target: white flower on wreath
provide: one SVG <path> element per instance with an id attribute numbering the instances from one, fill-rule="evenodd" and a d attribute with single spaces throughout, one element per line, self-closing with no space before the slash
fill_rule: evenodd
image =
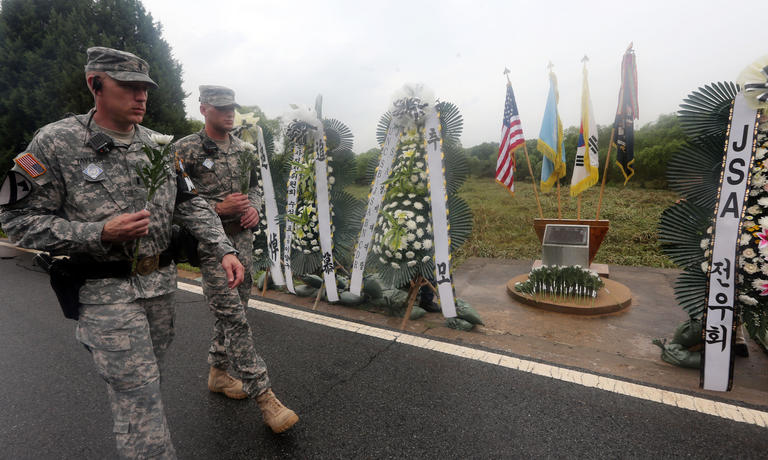
<path id="1" fill-rule="evenodd" d="M 412 233 L 407 233 L 406 238 L 407 241 L 410 242 L 414 242 L 416 239 L 416 235 Z"/>
<path id="2" fill-rule="evenodd" d="M 710 241 L 709 239 L 702 239 L 700 245 L 701 249 L 706 249 L 709 247 Z"/>
<path id="3" fill-rule="evenodd" d="M 414 242 L 413 243 L 413 248 L 417 250 L 420 250 L 422 248 L 422 244 L 420 242 L 416 241 Z"/>
<path id="4" fill-rule="evenodd" d="M 704 273 L 708 272 L 709 267 L 709 263 L 707 262 L 702 262 L 701 265 L 701 269 Z"/>
<path id="5" fill-rule="evenodd" d="M 385 249 L 385 254 L 386 256 L 391 258 L 393 255 L 391 251 L 387 249 L 386 251 Z"/>
<path id="6" fill-rule="evenodd" d="M 433 244 L 432 240 L 426 239 L 428 240 L 424 240 L 423 245 L 424 249 L 429 249 L 431 248 Z"/>
<path id="7" fill-rule="evenodd" d="M 751 187 L 760 188 L 764 186 L 768 181 L 765 174 L 759 173 L 754 173 L 752 179 Z"/>
<path id="8" fill-rule="evenodd" d="M 334 185 L 335 183 L 335 177 L 333 176 L 329 176 L 328 178 L 328 182 L 330 185 Z"/>
<path id="9" fill-rule="evenodd" d="M 318 244 L 317 240 L 316 239 L 312 239 L 314 240 L 311 240 L 310 244 L 314 245 L 313 246 Z"/>
<path id="10" fill-rule="evenodd" d="M 752 274 L 756 273 L 758 270 L 758 266 L 752 263 L 745 263 L 743 267 L 744 271 L 748 273 L 748 274 Z"/>
<path id="11" fill-rule="evenodd" d="M 402 257 L 402 253 L 398 252 L 395 252 L 394 255 L 395 258 L 399 260 L 401 260 L 403 256 Z"/>
<path id="12" fill-rule="evenodd" d="M 414 202 L 413 207 L 418 210 L 422 210 L 424 207 L 422 203 L 420 202 Z"/>
<path id="13" fill-rule="evenodd" d="M 758 205 L 754 205 L 747 208 L 747 212 L 752 215 L 757 215 L 761 214 L 761 212 L 762 208 Z"/>
<path id="14" fill-rule="evenodd" d="M 394 262 L 391 262 L 390 264 L 393 268 L 398 269 L 400 269 L 401 268 L 399 264 Z"/>
<path id="15" fill-rule="evenodd" d="M 416 194 L 410 193 L 408 194 L 408 198 L 412 199 L 416 197 Z"/>
<path id="16" fill-rule="evenodd" d="M 748 245 L 751 241 L 751 235 L 748 233 L 742 233 L 739 240 L 739 245 L 744 246 Z"/>
<path id="17" fill-rule="evenodd" d="M 757 278 L 752 281 L 752 286 L 754 289 L 762 291 L 766 289 L 766 285 L 768 285 L 768 280 L 764 279 L 761 279 Z M 760 295 L 764 295 L 766 294 L 762 294 Z"/>
<path id="18" fill-rule="evenodd" d="M 255 249 L 254 252 L 256 255 L 260 255 L 263 254 L 264 250 L 262 249 Z"/>
<path id="19" fill-rule="evenodd" d="M 768 197 L 761 197 L 763 198 L 759 198 L 757 202 L 760 206 L 764 208 L 768 208 Z"/>
<path id="20" fill-rule="evenodd" d="M 431 257 L 429 256 L 424 256 L 421 260 L 422 263 L 425 263 L 429 261 Z"/>
<path id="21" fill-rule="evenodd" d="M 306 249 L 304 249 L 303 252 L 305 254 L 310 254 L 311 252 L 310 250 Z"/>
<path id="22" fill-rule="evenodd" d="M 761 217 L 758 221 L 758 224 L 761 226 L 763 231 L 766 231 L 764 230 L 768 229 L 768 216 L 763 216 L 765 217 Z"/>
<path id="23" fill-rule="evenodd" d="M 411 267 L 415 266 L 418 262 L 414 260 L 410 260 L 412 261 L 408 261 L 406 265 L 409 267 Z"/>
<path id="24" fill-rule="evenodd" d="M 414 174 L 415 175 L 411 175 L 410 179 L 412 183 L 418 183 L 419 179 L 419 177 L 418 176 Z"/>
<path id="25" fill-rule="evenodd" d="M 761 160 L 765 158 L 766 152 L 768 152 L 768 149 L 764 148 L 756 148 L 755 155 L 756 159 Z"/>
<path id="26" fill-rule="evenodd" d="M 409 200 L 405 200 L 401 203 L 406 206 L 410 206 L 411 205 L 411 201 Z"/>
<path id="27" fill-rule="evenodd" d="M 408 259 L 413 259 L 415 255 L 415 253 L 411 251 L 407 251 L 405 254 Z"/>
<path id="28" fill-rule="evenodd" d="M 418 227 L 417 226 L 416 222 L 412 220 L 408 220 L 406 223 L 407 228 L 410 230 L 414 230 Z"/>
<path id="29" fill-rule="evenodd" d="M 420 228 L 419 227 L 416 231 L 416 236 L 420 238 L 424 236 L 424 231 Z"/>
<path id="30" fill-rule="evenodd" d="M 742 254 L 744 258 L 750 259 L 754 258 L 757 255 L 755 251 L 751 248 L 748 248 L 744 250 Z"/>
<path id="31" fill-rule="evenodd" d="M 380 257 L 379 256 L 379 260 L 382 264 L 386 264 L 387 262 L 384 258 Z"/>
<path id="32" fill-rule="evenodd" d="M 425 218 L 423 216 L 419 215 L 420 216 L 416 216 L 416 222 L 419 223 L 423 223 L 425 222 Z"/>
<path id="33" fill-rule="evenodd" d="M 739 301 L 747 305 L 753 306 L 758 304 L 757 300 L 749 296 L 743 294 L 738 296 Z"/>
<path id="34" fill-rule="evenodd" d="M 312 251 L 315 252 L 316 252 L 320 251 L 320 247 L 318 246 L 312 246 Z"/>

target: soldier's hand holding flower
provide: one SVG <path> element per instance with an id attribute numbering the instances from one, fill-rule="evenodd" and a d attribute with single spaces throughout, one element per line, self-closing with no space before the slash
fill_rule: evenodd
<path id="1" fill-rule="evenodd" d="M 223 216 L 236 215 L 244 213 L 251 205 L 248 196 L 241 193 L 233 193 L 226 196 L 226 198 L 215 206 L 215 210 L 218 215 Z"/>
<path id="2" fill-rule="evenodd" d="M 134 213 L 121 214 L 107 221 L 103 227 L 101 237 L 102 241 L 111 243 L 116 242 L 122 242 L 135 240 L 141 237 L 145 236 L 149 233 L 150 213 L 148 210 L 144 209 Z"/>
<path id="3" fill-rule="evenodd" d="M 245 211 L 241 217 L 240 222 L 241 227 L 246 229 L 254 227 L 258 224 L 260 218 L 257 210 L 253 207 L 249 206 Z"/>

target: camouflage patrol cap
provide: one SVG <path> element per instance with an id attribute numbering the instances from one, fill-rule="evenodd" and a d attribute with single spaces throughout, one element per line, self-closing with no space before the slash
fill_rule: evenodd
<path id="1" fill-rule="evenodd" d="M 147 83 L 153 87 L 158 89 L 158 86 L 148 75 L 149 66 L 146 61 L 130 53 L 124 51 L 103 47 L 92 47 L 87 49 L 88 61 L 85 67 L 85 72 L 94 71 L 104 72 L 110 77 L 118 81 L 125 82 L 143 82 Z"/>
<path id="2" fill-rule="evenodd" d="M 240 107 L 240 105 L 235 102 L 235 94 L 233 90 L 222 86 L 210 85 L 201 85 L 199 88 L 200 94 L 199 101 L 204 104 L 208 104 L 217 107 L 230 107 L 228 106 Z"/>

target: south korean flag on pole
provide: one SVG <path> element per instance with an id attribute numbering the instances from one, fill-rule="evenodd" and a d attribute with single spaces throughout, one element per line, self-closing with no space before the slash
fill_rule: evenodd
<path id="1" fill-rule="evenodd" d="M 8 174 L 5 180 L 0 187 L 0 205 L 8 205 L 16 203 L 26 197 L 32 190 L 32 185 L 21 173 L 11 170 Z"/>

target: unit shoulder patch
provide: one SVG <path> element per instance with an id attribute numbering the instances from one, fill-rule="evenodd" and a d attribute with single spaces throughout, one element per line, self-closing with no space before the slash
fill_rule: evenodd
<path id="1" fill-rule="evenodd" d="M 32 184 L 19 172 L 10 170 L 5 180 L 0 187 L 0 205 L 11 205 L 25 198 L 32 190 Z"/>

